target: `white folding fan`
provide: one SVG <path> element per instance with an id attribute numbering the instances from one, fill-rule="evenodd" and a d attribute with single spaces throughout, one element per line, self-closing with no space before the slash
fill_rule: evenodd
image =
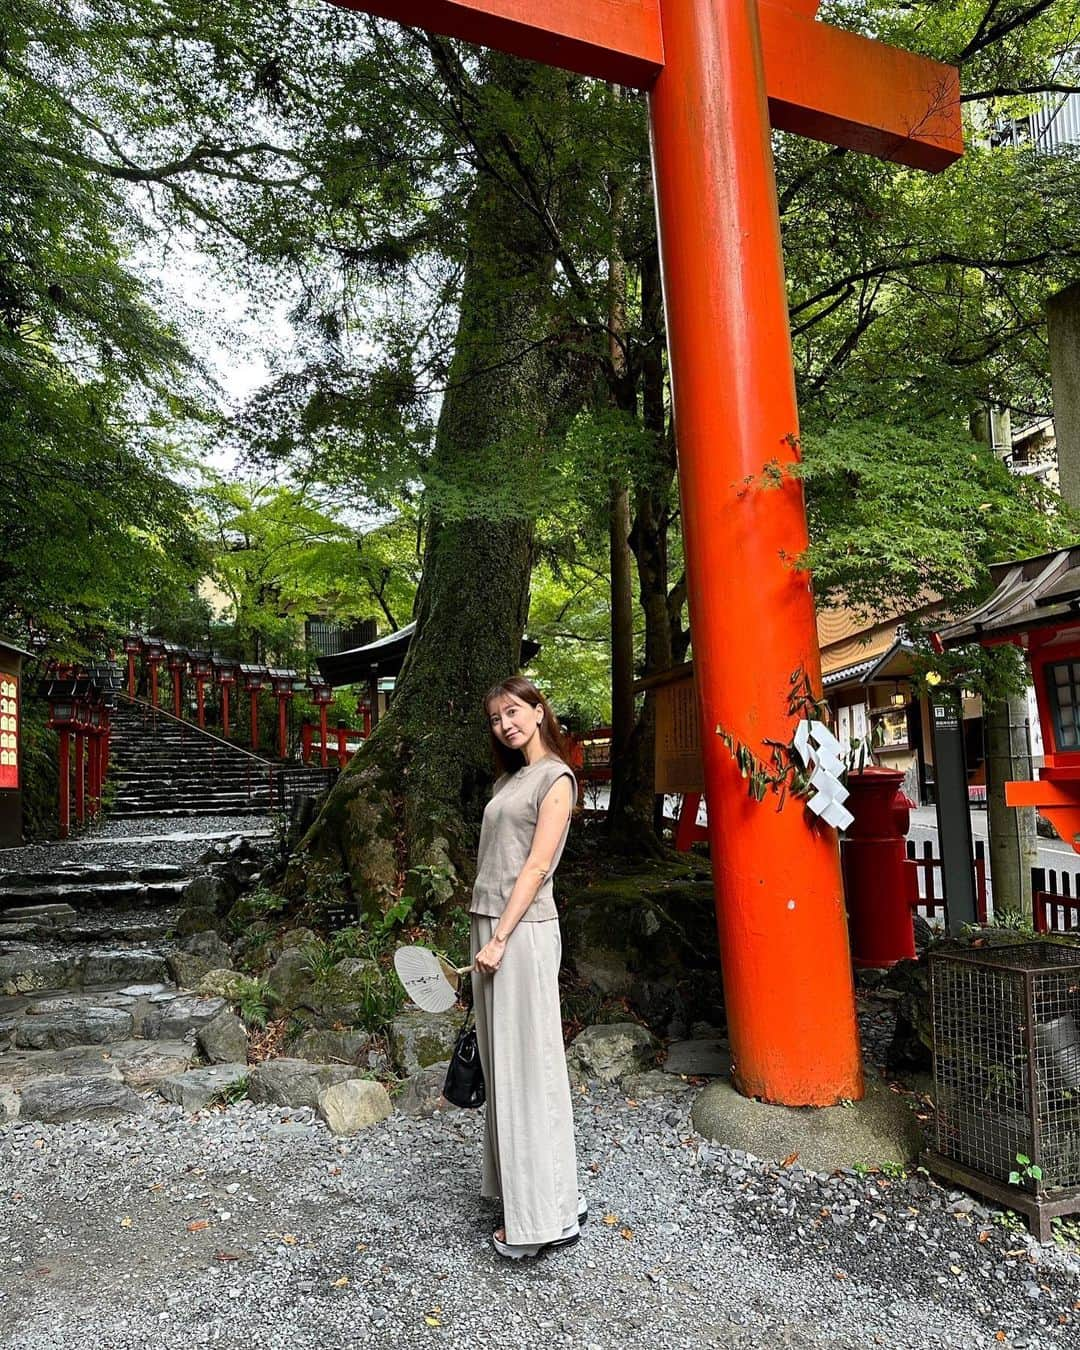
<path id="1" fill-rule="evenodd" d="M 457 969 L 437 953 L 423 946 L 408 946 L 397 949 L 394 956 L 394 964 L 398 977 L 412 1001 L 426 1012 L 441 1012 L 449 1010 L 457 1000 L 462 976 L 472 971 L 472 965 Z"/>

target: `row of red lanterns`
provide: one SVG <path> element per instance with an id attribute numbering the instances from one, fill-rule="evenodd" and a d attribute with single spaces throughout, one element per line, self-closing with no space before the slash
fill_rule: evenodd
<path id="1" fill-rule="evenodd" d="M 59 743 L 59 834 L 62 839 L 68 837 L 71 822 L 72 774 L 74 778 L 74 806 L 76 821 L 80 825 L 99 816 L 109 761 L 110 716 L 119 683 L 119 673 L 113 665 L 105 663 L 86 668 L 54 663 L 48 668 L 37 692 L 49 702 L 49 726 L 57 731 Z"/>
<path id="2" fill-rule="evenodd" d="M 205 686 L 210 680 L 221 689 L 223 734 L 228 739 L 230 728 L 230 694 L 241 688 L 250 699 L 250 743 L 253 750 L 259 749 L 258 697 L 267 686 L 278 701 L 278 752 L 285 759 L 287 750 L 287 705 L 297 691 L 306 691 L 319 709 L 325 733 L 326 711 L 334 696 L 332 688 L 319 676 L 310 676 L 305 682 L 296 670 L 243 663 L 213 654 L 186 649 L 161 638 L 131 634 L 124 640 L 129 697 L 136 697 L 135 661 L 140 655 L 148 667 L 150 702 L 155 707 L 159 706 L 158 674 L 164 664 L 172 676 L 173 715 L 181 718 L 183 681 L 187 675 L 196 681 L 197 725 L 205 730 Z"/>

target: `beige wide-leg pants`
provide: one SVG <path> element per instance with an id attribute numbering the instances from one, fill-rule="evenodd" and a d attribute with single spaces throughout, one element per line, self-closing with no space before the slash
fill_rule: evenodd
<path id="1" fill-rule="evenodd" d="M 559 922 L 519 922 L 508 940 L 500 967 L 494 976 L 472 973 L 475 1023 L 486 1088 L 486 1122 L 481 1191 L 484 1197 L 502 1198 L 507 1243 L 526 1244 L 553 1241 L 577 1221 L 577 1170 L 572 1107 L 562 1034 L 558 978 L 562 949 Z M 473 959 L 495 932 L 497 918 L 471 915 L 471 953 Z"/>

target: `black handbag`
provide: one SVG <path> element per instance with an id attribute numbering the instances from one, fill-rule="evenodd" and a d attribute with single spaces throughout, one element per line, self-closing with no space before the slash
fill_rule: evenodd
<path id="1" fill-rule="evenodd" d="M 461 1108 L 477 1108 L 485 1103 L 485 1086 L 475 1027 L 472 1017 L 472 1001 L 470 997 L 466 1018 L 458 1034 L 447 1072 L 442 1095 L 447 1101 Z"/>

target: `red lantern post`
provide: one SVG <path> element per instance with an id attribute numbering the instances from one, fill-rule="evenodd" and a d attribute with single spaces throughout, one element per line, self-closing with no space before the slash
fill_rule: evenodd
<path id="1" fill-rule="evenodd" d="M 250 744 L 253 751 L 258 749 L 259 738 L 258 727 L 258 698 L 268 673 L 262 666 L 241 664 L 239 668 L 244 684 L 244 690 L 249 695 L 250 705 Z"/>
<path id="2" fill-rule="evenodd" d="M 201 729 L 205 729 L 205 682 L 213 676 L 213 661 L 208 653 L 191 651 L 189 655 L 189 667 L 196 683 L 197 713 L 197 724 Z"/>
<path id="3" fill-rule="evenodd" d="M 274 693 L 278 700 L 278 754 L 281 759 L 287 758 L 287 710 L 288 704 L 294 696 L 294 683 L 297 679 L 297 671 L 289 669 L 279 669 L 271 668 L 269 673 Z"/>
<path id="4" fill-rule="evenodd" d="M 151 703 L 154 708 L 159 707 L 159 668 L 166 658 L 165 644 L 162 638 L 146 638 L 144 642 L 145 658 L 150 668 L 150 689 Z"/>
<path id="5" fill-rule="evenodd" d="M 238 663 L 222 658 L 214 657 L 212 661 L 213 678 L 221 690 L 221 703 L 223 736 L 228 739 L 230 731 L 230 697 L 237 684 Z"/>
<path id="6" fill-rule="evenodd" d="M 137 634 L 130 634 L 124 640 L 123 646 L 127 661 L 127 686 L 129 698 L 135 699 L 137 687 L 135 665 L 136 657 L 143 648 L 143 641 Z"/>
<path id="7" fill-rule="evenodd" d="M 189 655 L 186 651 L 174 644 L 166 643 L 165 648 L 168 668 L 170 673 L 174 716 L 179 719 L 183 716 L 183 683 Z"/>
<path id="8" fill-rule="evenodd" d="M 71 734 L 76 714 L 74 697 L 76 682 L 70 679 L 46 678 L 39 687 L 39 693 L 49 701 L 49 715 L 48 726 L 58 732 L 58 829 L 60 839 L 67 839 L 70 828 Z"/>
<path id="9" fill-rule="evenodd" d="M 316 676 L 311 676 L 308 681 L 311 691 L 311 696 L 313 701 L 319 709 L 320 725 L 320 762 L 323 769 L 328 768 L 328 709 L 333 700 L 333 690 L 325 680 Z"/>

